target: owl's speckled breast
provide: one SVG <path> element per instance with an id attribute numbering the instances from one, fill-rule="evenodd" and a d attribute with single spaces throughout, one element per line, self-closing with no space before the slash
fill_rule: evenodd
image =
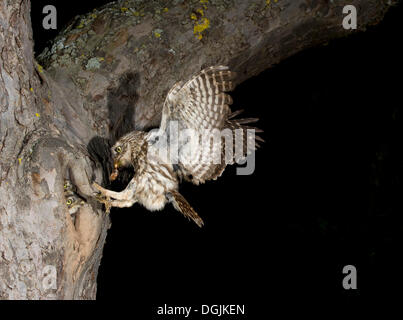
<path id="1" fill-rule="evenodd" d="M 138 198 L 138 202 L 151 211 L 162 210 L 167 202 L 166 193 L 171 190 L 178 190 L 178 182 L 177 177 L 171 164 L 162 164 L 157 162 L 158 159 L 148 158 L 148 161 L 143 162 L 144 167 L 141 173 L 136 176 L 136 197 Z"/>

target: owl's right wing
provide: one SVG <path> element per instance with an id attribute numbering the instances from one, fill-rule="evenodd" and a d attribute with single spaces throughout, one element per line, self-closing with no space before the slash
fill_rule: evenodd
<path id="1" fill-rule="evenodd" d="M 213 66 L 202 70 L 185 83 L 181 82 L 176 83 L 168 93 L 163 106 L 161 123 L 160 127 L 165 130 L 169 121 L 175 120 L 181 123 L 184 127 L 199 130 L 200 128 L 207 129 L 215 128 L 222 129 L 225 122 L 231 112 L 229 105 L 232 104 L 232 98 L 224 92 L 234 90 L 234 85 L 232 81 L 236 74 L 230 71 L 227 66 Z"/>
<path id="2" fill-rule="evenodd" d="M 225 167 L 224 162 L 214 163 L 211 160 L 219 154 L 222 155 L 221 145 L 210 143 L 210 140 L 203 140 L 203 134 L 208 135 L 216 129 L 221 130 L 228 126 L 228 119 L 231 114 L 231 110 L 229 106 L 232 102 L 232 98 L 224 92 L 233 90 L 234 84 L 232 80 L 236 74 L 226 66 L 212 66 L 201 71 L 185 83 L 181 82 L 174 85 L 167 95 L 163 108 L 160 129 L 165 132 L 167 132 L 169 124 L 173 121 L 177 123 L 179 130 L 191 129 L 187 131 L 192 135 L 189 139 L 194 142 L 198 143 L 179 141 L 179 157 L 178 162 L 182 171 L 185 176 L 191 176 L 194 183 L 204 182 L 205 180 L 214 179 L 221 174 Z"/>

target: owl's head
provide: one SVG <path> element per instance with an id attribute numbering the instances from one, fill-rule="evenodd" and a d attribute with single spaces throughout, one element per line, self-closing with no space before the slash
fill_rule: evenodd
<path id="1" fill-rule="evenodd" d="M 113 171 L 110 177 L 111 181 L 115 180 L 118 174 L 118 169 L 130 166 L 134 164 L 137 157 L 142 151 L 143 146 L 146 141 L 144 137 L 146 132 L 140 131 L 132 131 L 119 139 L 112 148 L 111 152 L 113 161 Z"/>
<path id="2" fill-rule="evenodd" d="M 64 187 L 64 192 L 74 191 L 74 188 L 72 183 L 70 182 L 72 181 L 70 181 L 66 179 L 65 181 L 64 179 L 64 184 L 63 189 Z"/>
<path id="3" fill-rule="evenodd" d="M 70 214 L 73 214 L 77 212 L 80 207 L 80 206 L 84 204 L 84 201 L 76 195 L 72 195 L 66 198 L 66 204 Z"/>

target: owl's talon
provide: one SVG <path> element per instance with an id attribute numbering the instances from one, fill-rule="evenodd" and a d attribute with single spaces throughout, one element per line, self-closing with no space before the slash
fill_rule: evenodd
<path id="1" fill-rule="evenodd" d="M 105 199 L 105 196 L 100 192 L 96 193 L 94 193 L 94 195 L 96 199 L 101 201 Z"/>
<path id="2" fill-rule="evenodd" d="M 108 215 L 110 212 L 110 210 L 112 206 L 110 197 L 105 196 L 100 192 L 96 194 L 95 197 L 97 200 L 99 202 L 103 204 L 104 204 L 106 212 Z"/>

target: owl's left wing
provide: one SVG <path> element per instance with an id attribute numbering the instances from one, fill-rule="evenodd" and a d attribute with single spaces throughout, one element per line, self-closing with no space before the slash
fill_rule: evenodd
<path id="1" fill-rule="evenodd" d="M 184 176 L 192 176 L 191 180 L 195 183 L 205 182 L 205 180 L 214 179 L 221 174 L 225 167 L 224 161 L 216 162 L 211 160 L 218 155 L 222 157 L 221 144 L 215 144 L 205 137 L 216 132 L 215 129 L 222 130 L 228 126 L 228 120 L 231 114 L 231 110 L 229 106 L 232 102 L 232 98 L 224 92 L 233 90 L 234 86 L 233 80 L 235 73 L 230 71 L 227 66 L 212 66 L 201 71 L 191 79 L 185 83 L 181 82 L 177 83 L 169 92 L 164 103 L 160 128 L 164 132 L 168 130 L 169 123 L 176 120 L 179 130 L 190 129 L 188 132 L 193 132 L 189 142 L 184 145 L 180 140 L 178 161 Z"/>

